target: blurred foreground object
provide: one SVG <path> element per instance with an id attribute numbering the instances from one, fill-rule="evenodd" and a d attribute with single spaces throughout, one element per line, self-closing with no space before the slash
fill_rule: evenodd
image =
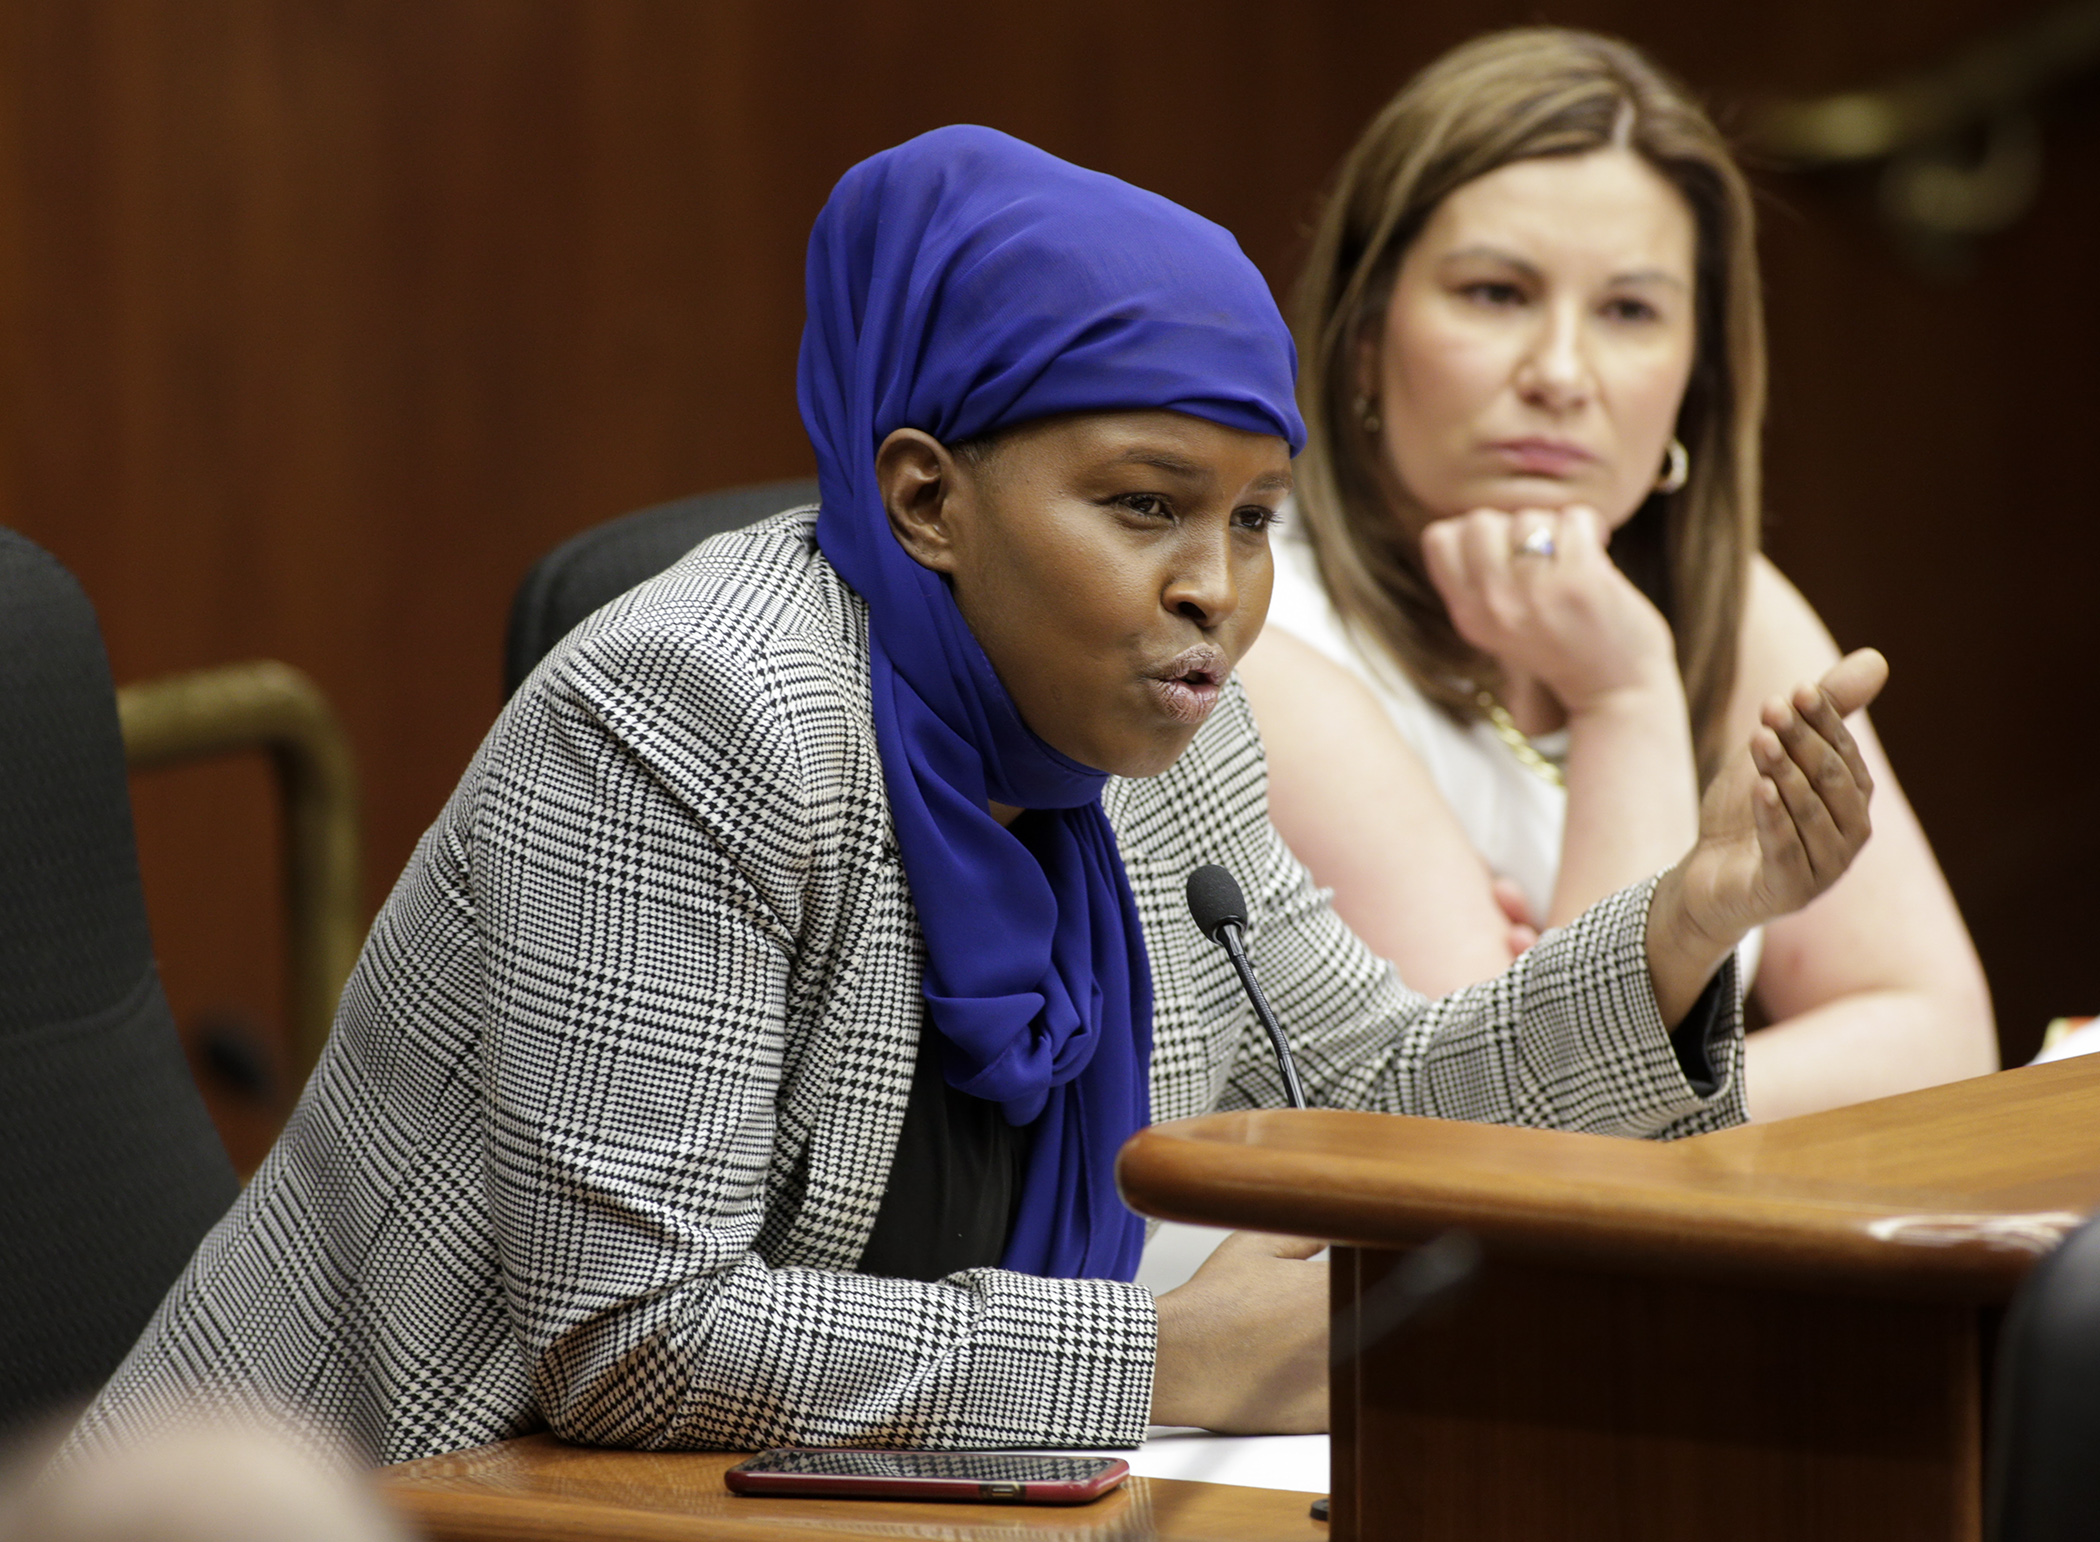
<path id="1" fill-rule="evenodd" d="M 347 735 L 325 697 L 309 676 L 279 661 L 263 660 L 226 665 L 125 686 L 117 697 L 128 763 L 134 771 L 253 751 L 268 752 L 280 791 L 286 834 L 285 875 L 294 1093 L 312 1071 L 332 1025 L 336 1004 L 362 944 L 358 805 L 354 760 Z"/>
<path id="2" fill-rule="evenodd" d="M 2100 1223 L 2087 1223 L 2037 1266 L 2013 1301 L 2000 1339 L 1992 1408 L 1985 1533 L 1990 1542 L 2077 1542 L 2100 1533 Z"/>
<path id="3" fill-rule="evenodd" d="M 0 1497 L 0 1542 L 406 1542 L 406 1534 L 382 1508 L 368 1488 L 343 1466 L 323 1463 L 285 1435 L 245 1426 L 197 1426 L 175 1430 L 142 1444 L 70 1463 L 40 1478 L 28 1463 L 13 1474 Z"/>
<path id="4" fill-rule="evenodd" d="M 237 1182 L 188 1071 L 156 969 L 136 858 L 124 756 L 113 689 L 94 610 L 65 567 L 32 542 L 0 528 L 0 868 L 0 1309 L 0 1431 L 92 1393 L 110 1376 L 201 1239 L 237 1195 Z"/>

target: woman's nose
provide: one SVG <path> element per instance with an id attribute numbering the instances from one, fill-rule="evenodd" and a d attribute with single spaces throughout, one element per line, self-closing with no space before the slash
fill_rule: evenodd
<path id="1" fill-rule="evenodd" d="M 1239 585 L 1232 558 L 1231 535 L 1229 531 L 1221 536 L 1197 535 L 1176 544 L 1176 561 L 1163 589 L 1162 600 L 1167 609 L 1190 620 L 1206 631 L 1217 626 L 1232 615 L 1239 605 Z"/>
<path id="2" fill-rule="evenodd" d="M 1549 308 L 1541 315 L 1539 327 L 1520 365 L 1517 384 L 1527 399 L 1551 411 L 1565 411 L 1586 404 L 1591 393 L 1592 381 L 1581 317 L 1571 308 Z"/>

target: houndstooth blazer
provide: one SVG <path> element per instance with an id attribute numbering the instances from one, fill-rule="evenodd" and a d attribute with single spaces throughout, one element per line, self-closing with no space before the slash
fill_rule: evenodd
<path id="1" fill-rule="evenodd" d="M 920 937 L 888 816 L 870 710 L 865 609 L 815 548 L 810 510 L 715 539 L 578 627 L 509 703 L 376 919 L 319 1068 L 265 1165 L 200 1250 L 78 1432 L 76 1446 L 125 1437 L 199 1399 L 296 1405 L 387 1462 L 548 1428 L 580 1442 L 653 1448 L 849 1442 L 968 1447 L 1134 1444 L 1147 1424 L 1156 1314 L 1141 1287 L 976 1269 L 930 1284 L 855 1275 L 885 1189 L 923 1022 Z M 1283 1100 L 1275 1064 L 1225 959 L 1187 919 L 1182 884 L 1194 865 L 1220 860 L 1246 884 L 1250 948 L 1315 1103 L 1636 1135 L 1679 1135 L 1740 1120 L 1734 1008 L 1710 1048 L 1720 1087 L 1698 1097 L 1658 1020 L 1645 968 L 1646 885 L 1615 897 L 1527 952 L 1505 976 L 1433 1004 L 1411 993 L 1345 929 L 1267 822 L 1263 752 L 1236 685 L 1171 772 L 1105 793 L 1144 926 L 1156 991 L 1151 1108 L 1159 1120 Z"/>

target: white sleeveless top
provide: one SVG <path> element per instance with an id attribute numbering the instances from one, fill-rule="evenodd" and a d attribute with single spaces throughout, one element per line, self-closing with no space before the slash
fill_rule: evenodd
<path id="1" fill-rule="evenodd" d="M 1461 727 L 1425 697 L 1393 658 L 1342 620 L 1329 601 L 1294 508 L 1272 542 L 1276 577 L 1267 626 L 1285 631 L 1353 673 L 1368 686 L 1399 733 L 1420 758 L 1469 840 L 1494 874 L 1514 880 L 1538 917 L 1548 913 L 1560 863 L 1567 807 L 1567 793 L 1525 766 L 1488 723 L 1476 721 Z M 1751 932 L 1739 950 L 1740 977 L 1746 990 L 1753 979 L 1762 949 L 1763 931 Z M 1533 746 L 1550 759 L 1561 759 L 1567 747 L 1567 731 L 1532 737 Z"/>

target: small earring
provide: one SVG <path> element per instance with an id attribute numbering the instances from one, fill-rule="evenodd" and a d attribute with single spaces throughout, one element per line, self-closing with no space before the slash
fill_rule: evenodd
<path id="1" fill-rule="evenodd" d="M 1359 393 L 1354 399 L 1353 405 L 1356 416 L 1364 432 L 1373 435 L 1378 433 L 1382 425 L 1373 399 L 1366 395 Z"/>
<path id="2" fill-rule="evenodd" d="M 1679 438 L 1673 436 L 1667 448 L 1666 469 L 1655 485 L 1655 491 L 1664 495 L 1673 494 L 1682 489 L 1688 481 L 1690 472 L 1690 460 L 1688 451 Z"/>

